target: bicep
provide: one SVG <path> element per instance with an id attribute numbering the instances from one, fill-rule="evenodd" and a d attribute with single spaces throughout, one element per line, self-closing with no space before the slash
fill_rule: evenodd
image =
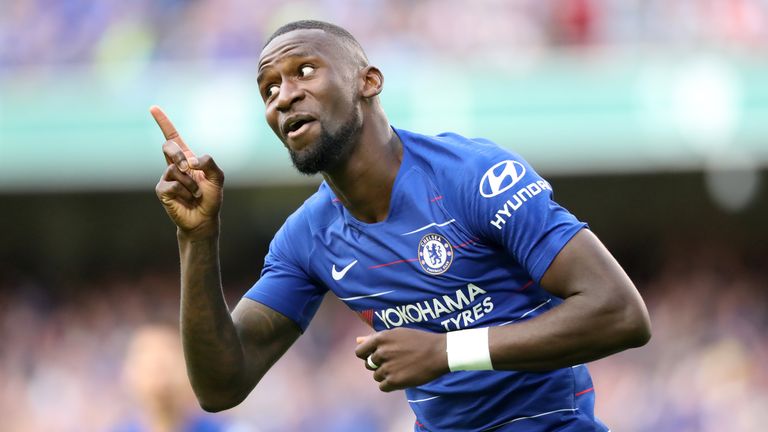
<path id="1" fill-rule="evenodd" d="M 620 298 L 627 296 L 633 296 L 636 292 L 634 285 L 616 260 L 595 235 L 589 229 L 581 229 L 558 253 L 541 279 L 541 287 L 560 298 L 566 298 L 579 294 L 585 294 L 603 297 L 608 296 Z"/>
<path id="2" fill-rule="evenodd" d="M 244 297 L 237 305 L 232 313 L 232 318 L 242 346 L 248 379 L 254 386 L 267 371 L 290 347 L 297 340 L 301 333 L 299 326 L 291 319 L 269 307 L 261 303 Z"/>

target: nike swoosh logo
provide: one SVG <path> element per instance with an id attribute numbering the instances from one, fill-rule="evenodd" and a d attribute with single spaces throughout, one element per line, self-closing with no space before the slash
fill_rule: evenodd
<path id="1" fill-rule="evenodd" d="M 346 273 L 359 261 L 355 260 L 339 271 L 336 269 L 335 264 L 332 267 L 332 276 L 334 280 L 338 281 L 342 279 L 346 274 Z"/>

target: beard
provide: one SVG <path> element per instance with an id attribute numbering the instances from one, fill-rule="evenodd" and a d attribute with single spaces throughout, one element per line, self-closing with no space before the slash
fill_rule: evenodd
<path id="1" fill-rule="evenodd" d="M 318 142 L 308 146 L 299 153 L 289 148 L 289 153 L 294 166 L 301 174 L 312 175 L 322 171 L 327 171 L 338 165 L 346 156 L 354 141 L 358 139 L 362 128 L 361 114 L 354 106 L 346 121 L 333 133 L 329 132 L 321 125 L 321 134 Z"/>

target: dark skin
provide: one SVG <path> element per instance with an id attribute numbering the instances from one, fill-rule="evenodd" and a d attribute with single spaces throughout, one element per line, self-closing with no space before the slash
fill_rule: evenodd
<path id="1" fill-rule="evenodd" d="M 259 303 L 243 298 L 230 315 L 221 288 L 218 244 L 224 175 L 209 155 L 196 156 L 178 134 L 172 123 L 157 106 L 149 109 L 167 140 L 162 148 L 168 165 L 155 190 L 177 228 L 181 265 L 181 332 L 189 377 L 202 408 L 215 412 L 238 405 L 301 334 L 294 321 Z M 357 117 L 359 130 L 337 161 L 320 172 L 347 209 L 360 221 L 375 222 L 387 219 L 392 187 L 402 159 L 402 144 L 393 132 L 377 98 L 383 87 L 383 76 L 378 69 L 355 60 L 353 54 L 334 37 L 320 30 L 296 30 L 274 38 L 262 51 L 257 80 L 265 102 L 267 122 L 287 148 L 299 153 L 317 146 L 323 131 L 332 134 Z M 622 268 L 592 233 L 583 229 L 562 249 L 540 282 L 544 289 L 565 300 L 562 305 L 533 319 L 489 330 L 490 353 L 495 370 L 539 371 L 565 367 L 601 358 L 621 350 L 646 344 L 650 336 L 649 318 L 643 301 Z M 384 392 L 424 384 L 448 372 L 445 334 L 402 328 L 360 336 L 355 354 L 363 360 L 370 356 L 379 367 L 372 375 Z M 290 127 L 297 118 L 303 120 L 300 129 Z"/>

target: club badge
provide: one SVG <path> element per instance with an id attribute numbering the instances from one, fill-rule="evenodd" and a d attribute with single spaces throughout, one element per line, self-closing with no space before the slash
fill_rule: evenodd
<path id="1" fill-rule="evenodd" d="M 451 266 L 453 258 L 453 248 L 447 239 L 438 234 L 431 233 L 426 235 L 420 240 L 418 248 L 418 256 L 419 262 L 424 271 L 433 275 L 438 275 L 444 273 Z"/>

